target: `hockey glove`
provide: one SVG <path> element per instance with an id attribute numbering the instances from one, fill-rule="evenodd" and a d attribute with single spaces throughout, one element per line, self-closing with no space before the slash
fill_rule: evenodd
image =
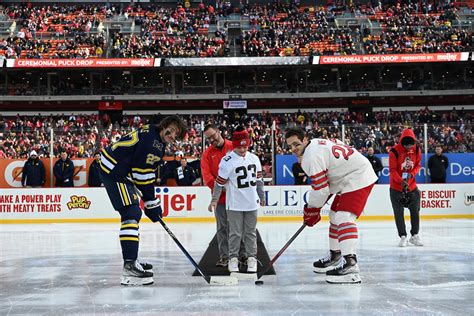
<path id="1" fill-rule="evenodd" d="M 156 199 L 154 200 L 145 202 L 145 215 L 153 222 L 157 222 L 162 216 L 162 212 L 161 203 L 160 199 Z"/>
<path id="2" fill-rule="evenodd" d="M 305 204 L 304 209 L 304 222 L 306 225 L 311 227 L 318 223 L 321 219 L 320 213 L 321 209 L 322 208 L 311 208 L 306 205 L 308 204 Z"/>

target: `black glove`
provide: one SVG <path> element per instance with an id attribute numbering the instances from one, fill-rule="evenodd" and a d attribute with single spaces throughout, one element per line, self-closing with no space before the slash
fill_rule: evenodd
<path id="1" fill-rule="evenodd" d="M 144 211 L 146 216 L 153 222 L 157 222 L 162 216 L 162 212 L 161 203 L 160 199 L 156 199 L 154 200 L 145 202 L 145 209 Z"/>

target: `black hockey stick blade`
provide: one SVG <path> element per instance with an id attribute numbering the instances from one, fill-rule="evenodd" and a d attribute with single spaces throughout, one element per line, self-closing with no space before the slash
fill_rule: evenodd
<path id="1" fill-rule="evenodd" d="M 238 279 L 234 277 L 228 276 L 209 276 L 204 273 L 200 268 L 196 262 L 180 242 L 177 238 L 171 231 L 163 220 L 161 218 L 157 219 L 165 230 L 178 246 L 192 264 L 201 275 L 205 279 L 208 284 L 213 285 L 233 285 L 238 284 Z"/>

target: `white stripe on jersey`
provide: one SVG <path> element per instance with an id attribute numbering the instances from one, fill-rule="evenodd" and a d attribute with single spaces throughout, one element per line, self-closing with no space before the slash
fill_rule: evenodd
<path id="1" fill-rule="evenodd" d="M 115 165 L 108 160 L 105 156 L 106 155 L 101 155 L 101 163 L 105 165 L 107 168 L 111 170 L 114 169 Z"/>
<path id="2" fill-rule="evenodd" d="M 132 175 L 133 179 L 140 180 L 144 180 L 153 179 L 155 178 L 155 174 L 153 173 L 142 174 L 133 172 Z"/>

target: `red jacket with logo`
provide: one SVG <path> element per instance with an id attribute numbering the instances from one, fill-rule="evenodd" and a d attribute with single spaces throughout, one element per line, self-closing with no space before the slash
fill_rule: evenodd
<path id="1" fill-rule="evenodd" d="M 204 183 L 213 191 L 215 181 L 218 175 L 219 165 L 221 160 L 228 152 L 233 150 L 233 146 L 231 141 L 225 139 L 223 147 L 219 149 L 211 145 L 204 152 L 201 161 L 201 171 Z M 218 202 L 220 204 L 225 204 L 225 192 L 222 192 Z"/>
<path id="2" fill-rule="evenodd" d="M 421 167 L 421 151 L 418 145 L 416 145 L 416 139 L 414 133 L 412 129 L 405 129 L 402 133 L 400 138 L 400 142 L 391 149 L 389 153 L 390 186 L 393 189 L 401 192 L 403 189 L 403 183 L 402 174 L 406 172 L 410 173 L 413 177 L 408 180 L 409 191 L 414 190 L 417 186 L 415 178 Z M 415 144 L 408 152 L 401 144 L 401 140 L 406 137 L 409 137 L 415 140 Z M 409 170 L 404 170 L 402 166 L 406 161 L 406 160 L 410 160 L 414 163 L 413 167 Z"/>

